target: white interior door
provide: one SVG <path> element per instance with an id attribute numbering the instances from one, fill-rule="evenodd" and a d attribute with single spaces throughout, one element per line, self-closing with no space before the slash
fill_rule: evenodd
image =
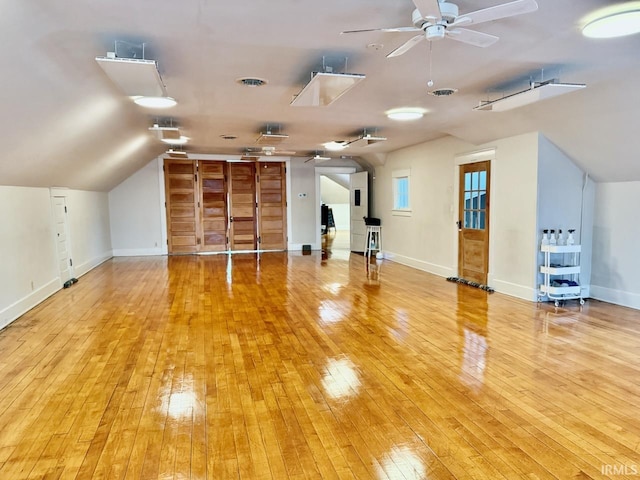
<path id="1" fill-rule="evenodd" d="M 356 252 L 364 252 L 366 229 L 363 217 L 368 216 L 368 173 L 365 171 L 351 174 L 350 181 L 350 250 Z"/>
<path id="2" fill-rule="evenodd" d="M 65 197 L 53 197 L 54 207 L 55 227 L 57 251 L 61 280 L 62 284 L 73 277 L 72 261 L 70 256 L 69 245 L 68 227 L 66 201 Z"/>

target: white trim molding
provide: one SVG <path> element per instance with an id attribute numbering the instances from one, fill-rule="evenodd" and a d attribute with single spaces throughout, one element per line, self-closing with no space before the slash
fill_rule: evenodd
<path id="1" fill-rule="evenodd" d="M 60 277 L 56 277 L 44 285 L 11 305 L 0 311 L 0 329 L 4 328 L 24 314 L 42 302 L 62 288 Z"/>

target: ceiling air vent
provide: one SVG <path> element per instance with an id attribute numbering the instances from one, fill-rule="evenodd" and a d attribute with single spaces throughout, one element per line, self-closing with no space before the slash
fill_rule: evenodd
<path id="1" fill-rule="evenodd" d="M 440 88 L 442 89 L 438 89 L 428 92 L 431 95 L 439 97 L 448 96 L 452 95 L 457 92 L 457 89 L 451 88 Z"/>
<path id="2" fill-rule="evenodd" d="M 267 80 L 255 77 L 241 77 L 236 80 L 236 82 L 242 85 L 250 87 L 257 87 L 262 86 L 268 83 L 268 81 Z"/>

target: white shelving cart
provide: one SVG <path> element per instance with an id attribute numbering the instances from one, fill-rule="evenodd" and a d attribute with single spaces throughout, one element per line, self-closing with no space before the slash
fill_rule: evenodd
<path id="1" fill-rule="evenodd" d="M 539 302 L 545 297 L 555 302 L 555 306 L 558 307 L 560 301 L 578 299 L 581 305 L 584 305 L 584 300 L 581 295 L 581 287 L 579 283 L 581 245 L 541 245 L 541 250 L 544 254 L 544 262 L 540 267 L 540 271 L 544 277 L 543 282 L 540 286 L 538 297 Z"/>

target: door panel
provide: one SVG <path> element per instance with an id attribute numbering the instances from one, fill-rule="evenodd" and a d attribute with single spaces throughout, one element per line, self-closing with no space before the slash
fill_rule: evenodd
<path id="1" fill-rule="evenodd" d="M 190 160 L 165 159 L 164 165 L 168 238 L 168 250 L 169 254 L 180 253 L 193 253 L 198 251 L 199 233 L 199 218 L 197 204 L 197 194 L 196 165 L 194 161 Z"/>
<path id="2" fill-rule="evenodd" d="M 286 168 L 284 162 L 266 162 L 257 164 L 259 169 L 258 194 L 259 226 L 260 250 L 283 250 L 287 249 L 286 200 Z"/>
<path id="3" fill-rule="evenodd" d="M 459 221 L 458 272 L 459 277 L 482 284 L 487 284 L 489 247 L 490 189 L 490 161 L 460 165 L 459 210 Z"/>
<path id="4" fill-rule="evenodd" d="M 351 174 L 350 179 L 350 236 L 350 250 L 356 252 L 364 252 L 364 247 L 366 232 L 366 227 L 363 218 L 368 216 L 368 176 L 367 171 Z"/>
<path id="5" fill-rule="evenodd" d="M 255 250 L 257 246 L 256 223 L 256 194 L 255 163 L 228 163 L 229 178 L 229 193 L 230 203 L 229 208 L 231 213 L 230 224 L 230 250 Z"/>
<path id="6" fill-rule="evenodd" d="M 198 164 L 199 177 L 200 205 L 202 240 L 200 251 L 214 252 L 227 250 L 227 239 L 228 231 L 226 178 L 225 174 L 226 162 L 222 161 L 210 161 L 200 160 Z"/>
<path id="7" fill-rule="evenodd" d="M 73 277 L 73 273 L 70 260 L 69 245 L 68 237 L 67 233 L 68 227 L 66 205 L 66 197 L 54 197 L 53 200 L 54 206 L 55 228 L 57 244 L 57 251 L 61 282 L 65 282 Z"/>

